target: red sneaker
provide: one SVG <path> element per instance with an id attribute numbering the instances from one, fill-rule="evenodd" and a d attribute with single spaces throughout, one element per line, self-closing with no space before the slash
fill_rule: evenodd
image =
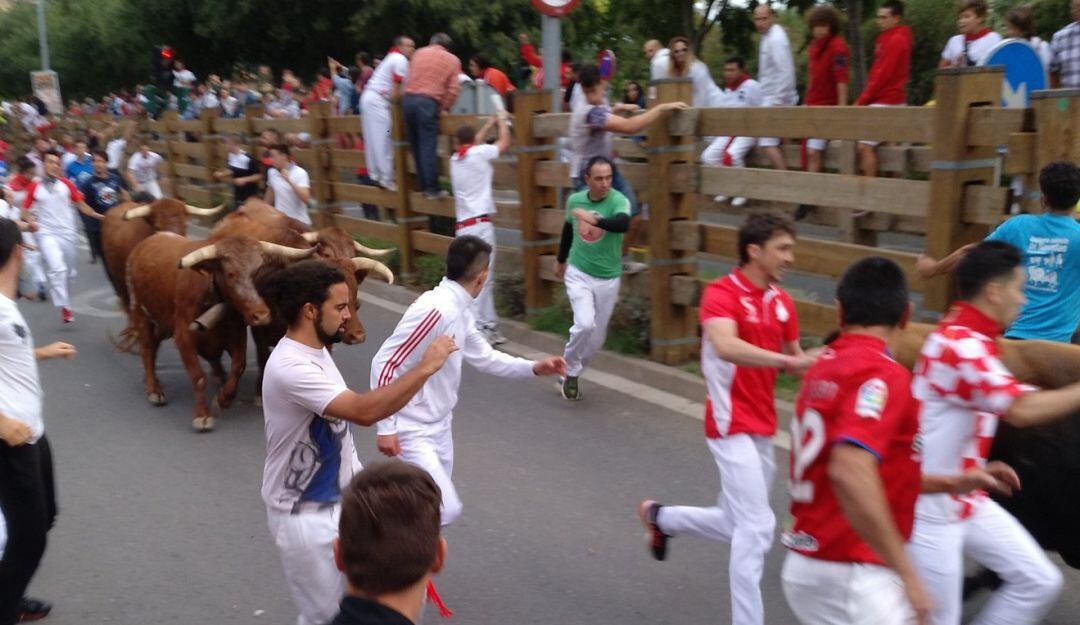
<path id="1" fill-rule="evenodd" d="M 74 315 L 72 311 L 66 307 L 61 308 L 61 319 L 63 323 L 70 323 L 74 321 Z"/>
<path id="2" fill-rule="evenodd" d="M 639 516 L 646 531 L 645 537 L 654 560 L 663 561 L 666 557 L 668 536 L 661 531 L 657 524 L 657 514 L 662 506 L 653 500 L 643 500 L 639 505 L 638 510 Z"/>

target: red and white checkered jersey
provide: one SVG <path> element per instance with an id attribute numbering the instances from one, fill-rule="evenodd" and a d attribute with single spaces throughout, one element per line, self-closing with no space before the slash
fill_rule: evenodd
<path id="1" fill-rule="evenodd" d="M 77 236 L 79 222 L 73 202 L 83 201 L 83 195 L 74 184 L 64 178 L 50 180 L 46 179 L 34 182 L 28 187 L 23 208 L 35 214 L 41 232 L 45 233 Z"/>
<path id="2" fill-rule="evenodd" d="M 967 302 L 956 304 L 928 338 L 916 363 L 912 388 L 913 396 L 921 402 L 919 443 L 921 447 L 923 472 L 936 475 L 957 475 L 970 468 L 984 466 L 996 431 L 998 419 L 1019 395 L 1036 389 L 1018 382 L 1000 360 L 995 339 L 1001 334 L 1001 326 Z M 955 521 L 970 516 L 974 507 L 986 499 L 986 492 L 978 491 L 968 495 L 930 494 L 920 496 L 916 509 L 917 518 L 937 521 Z"/>
<path id="3" fill-rule="evenodd" d="M 774 392 L 777 370 L 773 368 L 737 366 L 720 358 L 708 339 L 707 333 L 703 332 L 701 355 L 702 371 L 706 381 L 708 396 L 706 403 L 705 430 L 707 438 L 718 438 L 741 433 L 771 436 L 775 433 L 777 425 L 774 401 Z M 699 318 L 702 325 L 712 319 L 730 319 L 736 323 L 739 338 L 760 348 L 780 353 L 784 343 L 799 340 L 799 331 L 794 304 L 789 295 L 774 284 L 763 290 L 736 268 L 732 273 L 709 284 L 701 298 Z"/>
<path id="4" fill-rule="evenodd" d="M 911 374 L 887 354 L 885 341 L 868 335 L 843 334 L 826 349 L 804 377 L 791 424 L 792 444 L 790 468 L 793 527 L 781 537 L 784 545 L 809 557 L 839 562 L 885 564 L 879 555 L 859 537 L 845 516 L 828 475 L 831 453 L 836 445 L 850 444 L 862 448 L 877 458 L 879 474 L 894 522 L 906 541 L 914 526 L 914 507 L 921 488 L 921 472 L 914 442 L 918 427 L 918 406 L 911 395 Z"/>

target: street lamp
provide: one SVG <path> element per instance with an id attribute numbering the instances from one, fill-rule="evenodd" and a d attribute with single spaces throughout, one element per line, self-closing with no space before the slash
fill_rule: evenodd
<path id="1" fill-rule="evenodd" d="M 50 71 L 50 62 L 45 14 L 45 0 L 37 0 L 37 17 L 40 54 L 42 67 L 42 71 Z"/>

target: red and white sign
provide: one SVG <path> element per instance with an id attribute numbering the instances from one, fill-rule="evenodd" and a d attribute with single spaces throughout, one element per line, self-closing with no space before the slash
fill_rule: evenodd
<path id="1" fill-rule="evenodd" d="M 532 0 L 532 3 L 537 10 L 551 17 L 560 18 L 570 13 L 580 2 L 580 0 Z"/>

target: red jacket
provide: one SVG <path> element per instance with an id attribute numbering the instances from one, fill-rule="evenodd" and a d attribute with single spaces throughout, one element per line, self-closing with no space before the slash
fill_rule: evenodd
<path id="1" fill-rule="evenodd" d="M 906 104 L 906 85 L 909 79 L 913 44 L 913 36 L 910 27 L 906 25 L 899 25 L 881 33 L 876 40 L 874 60 L 865 89 L 855 103 L 856 105 L 885 104 L 893 105 Z"/>
<path id="2" fill-rule="evenodd" d="M 520 46 L 520 54 L 529 65 L 540 70 L 543 70 L 543 59 L 537 53 L 533 44 L 529 43 Z M 563 88 L 567 87 L 569 81 L 570 63 L 566 62 L 560 62 L 560 84 Z M 542 83 L 536 87 L 542 88 Z"/>

